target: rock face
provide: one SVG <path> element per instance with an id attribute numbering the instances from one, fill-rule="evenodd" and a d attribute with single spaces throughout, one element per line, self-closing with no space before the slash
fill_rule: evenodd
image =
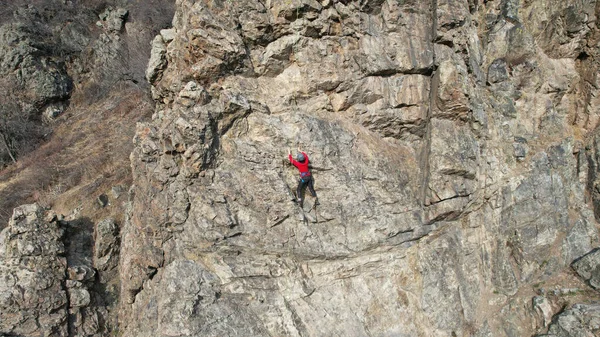
<path id="1" fill-rule="evenodd" d="M 2 297 L 0 304 L 0 333 L 4 334 L 24 336 L 67 336 L 67 309 L 69 301 L 68 295 L 63 283 L 67 266 L 64 243 L 62 241 L 63 230 L 55 220 L 45 218 L 45 213 L 38 205 L 29 205 L 16 208 L 8 227 L 0 235 L 0 292 Z"/>
<path id="2" fill-rule="evenodd" d="M 115 274 L 115 266 L 93 262 L 88 256 L 104 256 L 114 248 L 106 243 L 119 239 L 114 239 L 116 223 L 108 219 L 97 224 L 99 234 L 96 249 L 93 249 L 91 231 L 87 228 L 90 224 L 80 221 L 67 222 L 52 212 L 44 209 L 35 203 L 16 208 L 8 225 L 0 234 L 0 336 L 110 336 L 116 326 L 115 315 L 110 314 L 116 303 L 114 299 L 119 291 L 110 282 L 109 273 Z M 114 256 L 109 261 L 115 260 L 119 256 Z"/>
<path id="3" fill-rule="evenodd" d="M 62 113 L 66 108 L 73 88 L 73 82 L 67 71 L 67 67 L 63 59 L 56 56 L 62 52 L 53 42 L 52 33 L 39 12 L 34 6 L 21 7 L 14 11 L 14 19 L 0 25 L 0 87 L 3 92 L 0 111 L 0 166 L 5 166 L 7 162 L 30 150 L 48 130 L 42 127 L 41 120 L 52 120 Z"/>
<path id="4" fill-rule="evenodd" d="M 569 264 L 598 246 L 596 182 L 597 158 L 594 135 L 598 119 L 596 2 L 570 4 L 559 1 L 312 1 L 196 1 L 178 0 L 172 28 L 155 37 L 147 75 L 157 107 L 152 121 L 138 126 L 132 161 L 134 183 L 121 251 L 121 330 L 127 336 L 331 336 L 525 336 L 540 333 L 560 334 L 565 325 L 547 327 L 563 305 L 574 305 L 568 291 L 534 301 L 539 287 L 564 287 L 570 282 L 586 287 L 570 275 Z M 310 155 L 320 206 L 308 197 L 303 210 L 291 201 L 298 173 L 286 163 L 287 149 L 299 146 Z"/>
<path id="5" fill-rule="evenodd" d="M 600 307 L 597 305 L 587 305 L 577 304 L 570 309 L 558 315 L 555 321 L 550 326 L 548 330 L 548 334 L 538 335 L 540 337 L 545 336 L 550 337 L 561 336 L 565 337 L 586 336 L 593 336 L 600 328 Z"/>

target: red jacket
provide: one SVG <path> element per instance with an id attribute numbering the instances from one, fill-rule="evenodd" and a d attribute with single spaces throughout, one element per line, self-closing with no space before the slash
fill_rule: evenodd
<path id="1" fill-rule="evenodd" d="M 311 175 L 309 169 L 309 160 L 308 156 L 305 152 L 301 152 L 304 156 L 305 160 L 303 162 L 299 162 L 293 159 L 292 155 L 290 153 L 288 157 L 290 162 L 298 169 L 302 178 L 306 177 Z"/>

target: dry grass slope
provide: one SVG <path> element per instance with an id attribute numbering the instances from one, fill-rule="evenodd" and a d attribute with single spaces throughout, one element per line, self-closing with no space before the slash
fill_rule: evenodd
<path id="1" fill-rule="evenodd" d="M 127 197 L 123 195 L 116 199 L 110 193 L 112 186 L 121 185 L 126 191 L 131 179 L 129 158 L 136 123 L 142 119 L 146 118 L 153 112 L 153 106 L 149 97 L 137 87 L 123 84 L 104 99 L 93 104 L 77 103 L 77 97 L 74 97 L 71 107 L 58 121 L 55 129 L 49 140 L 37 149 L 19 160 L 17 164 L 9 167 L 0 172 L 0 227 L 4 227 L 14 207 L 24 203 L 37 202 L 67 216 L 78 217 L 86 216 L 95 222 L 109 215 L 117 219 L 122 219 L 122 203 Z M 101 208 L 96 200 L 100 194 L 107 194 L 109 198 L 109 206 Z"/>

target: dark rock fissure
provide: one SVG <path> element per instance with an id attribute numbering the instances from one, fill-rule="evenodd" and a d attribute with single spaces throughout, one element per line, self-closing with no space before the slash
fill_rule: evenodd
<path id="1" fill-rule="evenodd" d="M 428 198 L 430 170 L 429 159 L 430 161 L 431 145 L 431 136 L 432 130 L 431 119 L 436 105 L 437 89 L 439 83 L 436 62 L 435 40 L 437 35 L 437 0 L 431 0 L 431 18 L 432 22 L 430 31 L 433 51 L 432 52 L 432 59 L 433 64 L 430 76 L 430 88 L 428 102 L 428 106 L 425 124 L 426 124 L 426 131 L 424 137 L 423 149 L 420 158 L 421 162 L 419 166 L 422 172 L 422 175 L 420 181 L 421 193 L 420 197 L 421 203 L 421 207 L 425 208 L 429 203 Z"/>

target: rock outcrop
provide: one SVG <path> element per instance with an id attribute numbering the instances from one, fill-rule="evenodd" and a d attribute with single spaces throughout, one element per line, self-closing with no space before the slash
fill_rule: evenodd
<path id="1" fill-rule="evenodd" d="M 24 336 L 67 336 L 67 323 L 69 296 L 65 288 L 64 282 L 67 266 L 67 262 L 64 256 L 65 248 L 62 239 L 64 232 L 56 220 L 48 217 L 38 205 L 30 205 L 16 208 L 8 227 L 0 235 L 0 287 L 1 298 L 0 309 L 0 333 L 4 334 Z"/>
<path id="2" fill-rule="evenodd" d="M 148 42 L 162 29 L 169 26 L 173 16 L 174 0 L 125 1 L 103 0 L 63 1 L 49 0 L 12 0 L 3 3 L 0 9 L 0 92 L 0 185 L 0 229 L 5 227 L 15 207 L 34 202 L 52 206 L 59 213 L 91 218 L 93 222 L 110 217 L 122 222 L 124 194 L 118 202 L 113 199 L 98 213 L 95 204 L 79 200 L 93 200 L 103 194 L 110 194 L 111 186 L 122 185 L 128 190 L 130 182 L 129 159 L 136 122 L 150 116 L 154 107 L 145 73 L 151 48 Z"/>
<path id="3" fill-rule="evenodd" d="M 567 291 L 536 301 L 539 287 L 567 287 L 570 282 L 586 287 L 569 272 L 571 263 L 598 246 L 598 228 L 594 214 L 596 157 L 590 140 L 598 121 L 596 2 L 570 4 L 558 1 L 312 1 L 178 1 L 172 28 L 154 38 L 152 57 L 146 75 L 158 106 L 151 122 L 139 124 L 132 159 L 134 182 L 121 250 L 122 330 L 126 336 L 166 335 L 203 336 L 367 336 L 390 335 L 425 336 L 523 336 L 546 332 L 553 316 L 581 299 Z M 297 172 L 286 164 L 287 149 L 299 146 L 310 154 L 320 205 L 315 207 L 309 196 L 302 210 L 292 201 Z M 548 333 L 558 335 L 565 325 L 552 325 Z M 586 291 L 588 301 L 598 296 Z"/>
<path id="4" fill-rule="evenodd" d="M 33 149 L 51 133 L 51 124 L 75 103 L 77 109 L 94 110 L 88 107 L 109 96 L 116 86 L 123 88 L 129 82 L 144 89 L 148 88 L 144 75 L 150 48 L 147 41 L 170 21 L 174 0 L 149 0 L 142 6 L 134 1 L 66 1 L 41 0 L 34 3 L 22 0 L 15 0 L 4 4 L 0 12 L 0 87 L 3 93 L 0 106 L 0 168 L 5 166 Z M 128 7 L 134 12 L 131 16 Z"/>
<path id="5" fill-rule="evenodd" d="M 63 217 L 44 209 L 35 203 L 16 208 L 8 225 L 0 234 L 0 335 L 15 336 L 110 336 L 116 326 L 115 315 L 109 312 L 115 308 L 118 291 L 114 283 L 115 265 L 111 266 L 104 261 L 92 261 L 91 256 L 99 256 L 104 257 L 108 254 L 115 254 L 112 243 L 118 234 L 113 228 L 117 226 L 110 218 L 97 224 L 96 249 L 91 245 L 93 232 L 88 229 L 91 225 L 82 220 L 66 222 Z M 114 261 L 116 256 L 107 261 Z"/>
<path id="6" fill-rule="evenodd" d="M 559 337 L 594 336 L 600 328 L 600 307 L 596 304 L 582 305 L 584 304 L 578 304 L 567 310 L 556 317 L 556 319 L 550 326 L 547 334 L 542 335 L 538 335 L 538 337 Z"/>

